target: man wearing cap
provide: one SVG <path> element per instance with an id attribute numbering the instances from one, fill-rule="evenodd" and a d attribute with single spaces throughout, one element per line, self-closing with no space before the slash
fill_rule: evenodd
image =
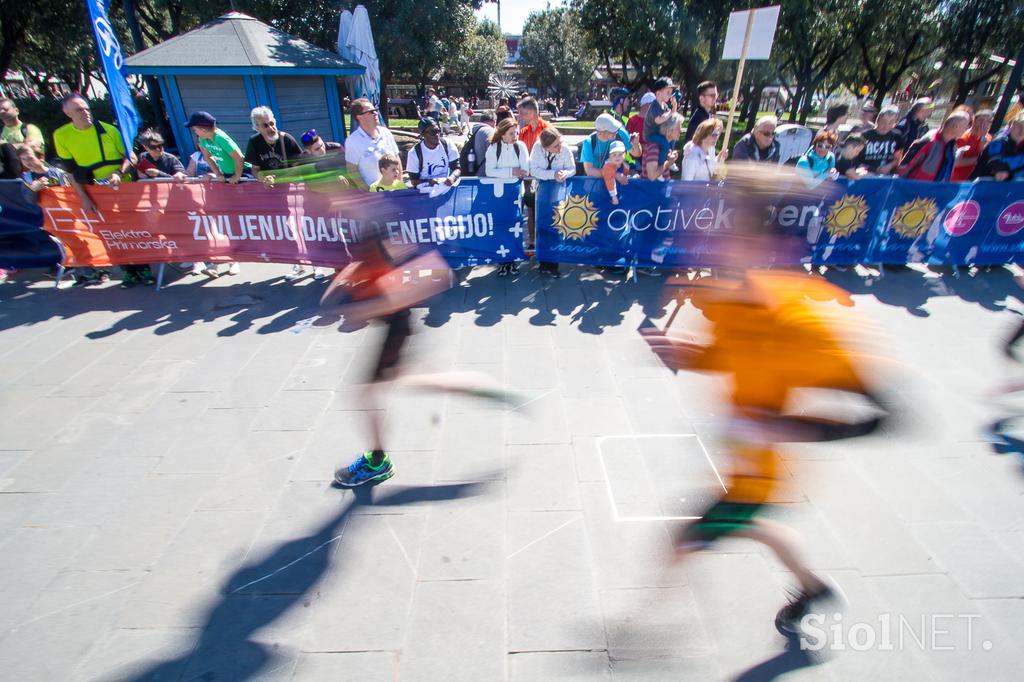
<path id="1" fill-rule="evenodd" d="M 354 181 L 365 189 L 380 179 L 379 159 L 386 154 L 399 155 L 398 147 L 392 134 L 387 128 L 379 125 L 378 109 L 366 98 L 360 98 L 353 101 L 350 108 L 357 126 L 346 140 L 345 149 L 345 161 Z"/>
<path id="2" fill-rule="evenodd" d="M 458 168 L 459 153 L 441 137 L 438 123 L 431 118 L 422 118 L 418 125 L 421 139 L 410 151 L 407 157 L 407 168 L 413 188 L 417 187 L 422 183 L 429 185 L 445 184 L 452 185 L 457 181 L 461 174 Z"/>
<path id="3" fill-rule="evenodd" d="M 246 164 L 240 148 L 228 134 L 216 126 L 216 120 L 209 112 L 197 111 L 192 114 L 186 126 L 196 135 L 203 158 L 218 180 L 237 185 L 240 181 Z M 213 277 L 217 276 L 217 267 L 215 263 L 195 262 L 192 274 L 206 274 Z M 236 262 L 229 262 L 228 275 L 239 275 L 241 266 Z"/>
<path id="4" fill-rule="evenodd" d="M 668 155 L 670 144 L 665 136 L 661 134 L 660 128 L 669 118 L 671 114 L 676 112 L 678 104 L 673 96 L 674 84 L 670 78 L 659 78 L 654 83 L 652 90 L 655 95 L 655 99 L 651 104 L 644 121 L 644 138 L 650 143 L 658 145 L 659 149 L 658 163 L 663 165 Z"/>
<path id="5" fill-rule="evenodd" d="M 860 117 L 861 124 L 851 129 L 851 134 L 859 133 L 862 134 L 873 128 L 879 111 L 877 107 L 871 102 L 866 102 L 861 109 Z"/>
<path id="6" fill-rule="evenodd" d="M 623 87 L 615 87 L 609 91 L 608 96 L 612 106 L 609 113 L 625 126 L 628 121 L 629 114 L 631 107 L 631 100 L 629 90 Z"/>
<path id="7" fill-rule="evenodd" d="M 634 158 L 641 156 L 641 152 L 638 134 L 630 135 L 618 120 L 607 112 L 597 116 L 595 123 L 595 132 L 582 141 L 580 159 L 584 167 L 585 174 L 590 177 L 602 177 L 602 168 L 608 159 L 611 142 L 617 139 L 621 141 L 627 150 Z"/>
<path id="8" fill-rule="evenodd" d="M 336 142 L 326 141 L 320 137 L 315 129 L 311 129 L 302 135 L 301 140 L 303 150 L 302 152 L 303 156 L 324 156 L 331 153 L 344 153 L 344 148 L 342 144 Z"/>
<path id="9" fill-rule="evenodd" d="M 716 114 L 717 108 L 718 92 L 716 83 L 712 81 L 704 81 L 697 85 L 697 105 L 687 127 L 684 143 L 691 141 L 699 125 Z"/>
<path id="10" fill-rule="evenodd" d="M 632 133 L 628 126 L 632 101 L 629 90 L 623 87 L 614 87 L 609 92 L 609 98 L 612 104 L 612 107 L 609 113 L 614 117 L 626 128 L 628 132 Z M 627 151 L 625 158 L 626 163 L 632 170 L 640 170 L 639 155 L 635 158 L 629 151 L 630 145 L 626 142 Z M 640 131 L 639 138 L 642 144 L 643 136 L 642 131 Z"/>
<path id="11" fill-rule="evenodd" d="M 237 184 L 241 179 L 245 164 L 245 160 L 239 147 L 229 135 L 216 127 L 216 120 L 210 113 L 203 111 L 197 111 L 192 114 L 186 126 L 196 134 L 199 140 L 199 145 L 205 160 L 219 180 L 225 180 L 232 184 Z"/>

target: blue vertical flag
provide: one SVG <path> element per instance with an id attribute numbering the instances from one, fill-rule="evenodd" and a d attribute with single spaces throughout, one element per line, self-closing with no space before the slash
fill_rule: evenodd
<path id="1" fill-rule="evenodd" d="M 130 153 L 133 148 L 135 138 L 142 119 L 134 104 L 132 93 L 125 74 L 122 70 L 124 61 L 123 52 L 115 32 L 110 23 L 108 15 L 110 0 L 86 0 L 89 10 L 94 34 L 103 66 L 107 86 L 126 152 Z"/>

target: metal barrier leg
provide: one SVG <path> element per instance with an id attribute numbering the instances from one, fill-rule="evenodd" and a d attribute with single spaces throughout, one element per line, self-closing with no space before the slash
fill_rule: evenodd
<path id="1" fill-rule="evenodd" d="M 55 288 L 59 289 L 61 281 L 65 273 L 66 269 L 63 264 L 58 267 L 58 271 L 55 278 Z"/>
<path id="2" fill-rule="evenodd" d="M 160 263 L 157 275 L 156 287 L 156 291 L 160 291 L 162 287 L 165 271 L 166 263 Z"/>

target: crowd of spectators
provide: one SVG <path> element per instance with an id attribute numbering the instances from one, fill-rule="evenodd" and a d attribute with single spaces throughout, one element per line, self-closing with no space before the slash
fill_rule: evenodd
<path id="1" fill-rule="evenodd" d="M 714 81 L 699 83 L 689 119 L 681 114 L 679 91 L 669 78 L 660 78 L 638 99 L 638 112 L 632 112 L 633 94 L 621 87 L 609 91 L 610 110 L 595 117 L 594 131 L 579 142 L 579 165 L 558 130 L 543 117 L 537 100 L 525 94 L 493 109 L 474 110 L 475 101 L 444 97 L 429 88 L 420 111 L 419 138 L 402 161 L 394 134 L 384 125 L 377 107 L 365 98 L 348 102 L 353 127 L 344 144 L 325 140 L 312 129 L 297 137 L 279 129 L 272 109 L 261 106 L 249 112 L 253 133 L 242 149 L 208 112 L 193 111 L 187 124 L 198 150 L 184 162 L 166 150 L 163 136 L 154 129 L 143 130 L 136 140 L 139 153 L 125 149 L 118 129 L 108 123 L 94 120 L 88 101 L 79 94 L 68 95 L 61 103 L 69 122 L 53 132 L 52 164 L 48 163 L 45 137 L 38 127 L 22 120 L 15 102 L 0 97 L 0 178 L 21 179 L 35 192 L 61 185 L 73 187 L 87 212 L 96 210 L 86 187 L 93 184 L 117 185 L 130 179 L 209 180 L 235 184 L 250 177 L 268 184 L 287 179 L 287 169 L 307 163 L 336 168 L 343 178 L 359 188 L 380 191 L 453 185 L 464 175 L 524 179 L 522 201 L 528 216 L 527 253 L 533 252 L 536 182 L 564 182 L 578 172 L 600 179 L 613 204 L 619 201 L 619 188 L 633 178 L 710 182 L 724 177 L 729 162 L 780 163 L 779 120 L 771 115 L 759 117 L 729 152 L 720 146 L 724 128 L 716 110 L 719 91 Z M 934 132 L 927 126 L 935 105 L 922 97 L 900 119 L 897 107 L 863 105 L 858 126 L 845 126 L 850 110 L 846 104 L 827 108 L 824 125 L 795 166 L 809 187 L 841 177 L 852 180 L 872 175 L 894 175 L 918 181 L 1024 180 L 1024 114 L 1017 113 L 1003 129 L 992 135 L 993 112 L 958 106 Z M 124 286 L 155 281 L 148 265 L 125 265 Z M 107 270 L 82 268 L 75 274 L 81 282 L 107 281 Z M 193 263 L 192 274 L 219 275 L 216 263 Z M 461 148 L 444 136 L 454 131 L 466 136 Z M 307 272 L 297 263 L 285 279 L 296 280 Z M 541 263 L 541 272 L 558 276 L 557 263 Z M 515 273 L 515 263 L 500 263 L 498 275 Z M 228 275 L 240 272 L 239 263 L 226 263 Z M 316 267 L 312 275 L 319 279 L 327 273 Z"/>

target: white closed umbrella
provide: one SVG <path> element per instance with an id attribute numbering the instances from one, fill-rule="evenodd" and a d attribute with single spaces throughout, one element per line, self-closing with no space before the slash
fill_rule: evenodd
<path id="1" fill-rule="evenodd" d="M 348 10 L 343 10 L 340 15 L 338 39 L 336 45 L 337 51 L 341 57 L 349 61 L 353 61 L 353 57 L 347 46 L 347 42 L 353 20 L 353 14 Z"/>
<path id="2" fill-rule="evenodd" d="M 346 40 L 346 47 L 350 55 L 350 60 L 366 68 L 362 75 L 351 78 L 352 89 L 357 98 L 364 97 L 372 102 L 377 107 L 380 103 L 380 69 L 367 10 L 364 6 L 360 5 L 355 8 Z"/>

